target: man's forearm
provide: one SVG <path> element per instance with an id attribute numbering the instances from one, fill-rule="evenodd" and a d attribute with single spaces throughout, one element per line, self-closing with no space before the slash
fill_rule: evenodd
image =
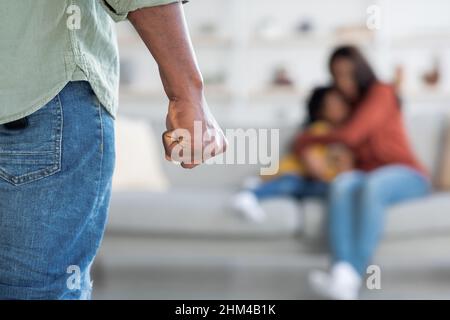
<path id="1" fill-rule="evenodd" d="M 137 10 L 128 14 L 129 19 L 149 49 L 158 65 L 164 87 L 170 101 L 166 118 L 166 130 L 162 135 L 163 143 L 167 160 L 180 162 L 181 166 L 185 168 L 193 168 L 208 159 L 226 151 L 227 142 L 223 132 L 210 112 L 203 94 L 203 82 L 190 39 L 182 8 L 180 2 L 168 5 L 145 8 Z M 199 126 L 202 140 L 194 139 L 199 135 L 196 131 Z"/>
<path id="2" fill-rule="evenodd" d="M 202 77 L 197 64 L 186 24 L 181 3 L 175 3 L 167 5 L 140 9 L 133 12 L 129 13 L 128 18 L 138 32 L 158 64 L 165 91 L 169 98 L 172 100 L 201 98 L 203 83 Z"/>

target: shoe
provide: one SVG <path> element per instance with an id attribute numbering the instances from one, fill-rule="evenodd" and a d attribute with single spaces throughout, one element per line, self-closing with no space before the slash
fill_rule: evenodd
<path id="1" fill-rule="evenodd" d="M 259 202 L 256 196 L 252 192 L 248 191 L 242 191 L 233 197 L 231 204 L 232 208 L 239 213 L 246 219 L 252 222 L 258 223 L 262 222 L 266 219 L 266 215 Z"/>
<path id="2" fill-rule="evenodd" d="M 361 277 L 351 264 L 344 262 L 337 262 L 331 269 L 329 273 L 321 271 L 313 271 L 309 276 L 309 284 L 315 293 L 325 298 L 335 300 L 357 300 L 362 281 Z"/>

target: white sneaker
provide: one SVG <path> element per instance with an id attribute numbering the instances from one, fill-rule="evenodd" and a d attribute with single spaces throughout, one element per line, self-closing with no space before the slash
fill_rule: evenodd
<path id="1" fill-rule="evenodd" d="M 259 202 L 256 196 L 252 192 L 246 191 L 241 191 L 233 197 L 231 204 L 232 208 L 241 214 L 245 218 L 250 221 L 259 223 L 265 220 L 266 215 Z"/>
<path id="2" fill-rule="evenodd" d="M 315 292 L 317 294 L 325 298 L 336 300 L 357 300 L 359 291 L 362 282 L 361 277 L 353 267 L 353 266 L 346 262 L 338 262 L 331 268 L 331 272 L 313 271 L 309 276 L 309 282 L 311 287 Z"/>

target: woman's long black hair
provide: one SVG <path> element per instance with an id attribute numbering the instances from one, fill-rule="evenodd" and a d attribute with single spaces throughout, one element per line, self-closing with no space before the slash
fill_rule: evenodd
<path id="1" fill-rule="evenodd" d="M 358 98 L 355 104 L 358 104 L 365 96 L 371 87 L 377 80 L 375 73 L 368 62 L 362 54 L 359 49 L 353 46 L 349 45 L 345 45 L 339 47 L 335 49 L 331 56 L 329 60 L 329 69 L 332 74 L 332 67 L 334 63 L 337 59 L 344 58 L 349 60 L 354 64 L 355 68 L 354 78 L 357 84 L 358 88 Z"/>

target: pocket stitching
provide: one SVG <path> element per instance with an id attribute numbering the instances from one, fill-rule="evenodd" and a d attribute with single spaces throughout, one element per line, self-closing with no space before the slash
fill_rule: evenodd
<path id="1" fill-rule="evenodd" d="M 56 112 L 56 127 L 54 135 L 52 138 L 54 141 L 54 164 L 45 168 L 41 169 L 18 176 L 11 175 L 4 171 L 0 169 L 0 178 L 2 178 L 6 181 L 16 186 L 19 186 L 31 182 L 36 181 L 54 174 L 61 171 L 62 145 L 62 132 L 63 124 L 62 109 L 62 105 L 59 94 L 55 98 L 55 103 L 57 103 Z"/>

